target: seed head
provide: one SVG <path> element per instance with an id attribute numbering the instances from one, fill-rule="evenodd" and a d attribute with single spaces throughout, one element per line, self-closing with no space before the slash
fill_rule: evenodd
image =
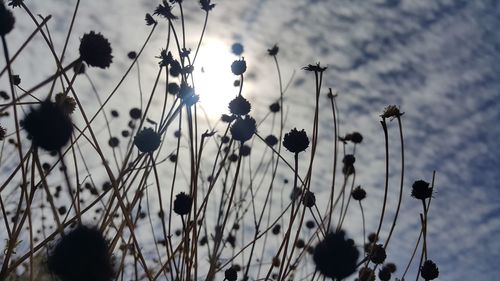
<path id="1" fill-rule="evenodd" d="M 314 65 L 310 64 L 302 68 L 304 70 L 314 72 L 320 73 L 325 71 L 328 68 L 326 67 L 321 67 L 319 62 Z"/>
<path id="2" fill-rule="evenodd" d="M 310 191 L 306 191 L 305 195 L 304 193 L 303 202 L 302 200 L 303 205 L 309 208 L 312 208 L 315 204 L 316 203 L 316 199 L 314 193 Z"/>
<path id="3" fill-rule="evenodd" d="M 366 198 L 366 191 L 364 189 L 359 186 L 357 186 L 352 192 L 351 194 L 352 198 L 358 201 L 360 201 Z"/>
<path id="4" fill-rule="evenodd" d="M 249 101 L 242 96 L 238 94 L 234 99 L 230 101 L 229 106 L 228 106 L 231 113 L 235 115 L 242 116 L 246 115 L 250 112 L 251 108 L 251 105 Z"/>
<path id="5" fill-rule="evenodd" d="M 134 144 L 136 145 L 140 152 L 147 153 L 149 153 L 155 151 L 159 146 L 161 142 L 161 138 L 160 135 L 151 128 L 145 128 L 137 134 L 134 138 Z"/>
<path id="6" fill-rule="evenodd" d="M 240 148 L 239 152 L 241 157 L 249 156 L 251 152 L 251 147 L 247 145 L 242 145 Z"/>
<path id="7" fill-rule="evenodd" d="M 3 2 L 1 2 L 0 5 L 0 36 L 4 36 L 8 34 L 13 28 L 15 23 L 15 19 L 11 11 L 4 6 Z"/>
<path id="8" fill-rule="evenodd" d="M 306 132 L 303 130 L 299 131 L 295 128 L 290 131 L 290 132 L 285 134 L 283 141 L 283 146 L 291 152 L 295 153 L 299 153 L 306 150 L 309 145 L 309 139 L 307 136 Z"/>
<path id="9" fill-rule="evenodd" d="M 247 67 L 246 64 L 246 62 L 243 57 L 241 60 L 235 60 L 231 65 L 231 71 L 232 71 L 234 75 L 241 75 L 245 72 Z"/>
<path id="10" fill-rule="evenodd" d="M 362 142 L 363 138 L 363 136 L 358 132 L 353 132 L 350 136 L 352 142 L 356 144 L 358 144 Z"/>
<path id="11" fill-rule="evenodd" d="M 279 51 L 279 48 L 276 43 L 274 46 L 267 50 L 269 56 L 275 56 L 277 55 Z"/>
<path id="12" fill-rule="evenodd" d="M 418 199 L 423 200 L 424 200 L 431 197 L 432 196 L 433 188 L 429 187 L 429 183 L 422 180 L 418 180 L 413 183 L 412 188 L 411 196 Z"/>
<path id="13" fill-rule="evenodd" d="M 109 42 L 102 34 L 92 31 L 84 35 L 81 40 L 79 50 L 80 54 L 80 58 L 89 65 L 94 67 L 105 68 L 109 67 L 112 61 L 112 51 L 111 46 Z"/>
<path id="14" fill-rule="evenodd" d="M 358 281 L 375 281 L 375 275 L 372 269 L 367 267 L 362 267 L 359 271 L 358 277 Z"/>
<path id="15" fill-rule="evenodd" d="M 381 281 L 389 281 L 391 277 L 391 272 L 385 267 L 384 267 L 379 271 L 378 276 Z"/>
<path id="16" fill-rule="evenodd" d="M 387 256 L 386 257 L 386 252 L 382 244 L 373 244 L 371 248 L 370 259 L 373 263 L 378 264 L 382 264 L 385 260 Z"/>
<path id="17" fill-rule="evenodd" d="M 225 271 L 225 280 L 230 281 L 236 281 L 237 279 L 237 274 L 236 270 L 232 267 L 231 267 L 226 270 Z"/>
<path id="18" fill-rule="evenodd" d="M 319 272 L 330 278 L 340 280 L 346 278 L 356 271 L 356 266 L 359 255 L 359 253 L 352 240 L 348 239 L 345 239 L 345 233 L 341 231 L 336 233 L 328 233 L 324 239 L 315 247 L 313 259 Z"/>
<path id="19" fill-rule="evenodd" d="M 56 93 L 55 99 L 56 103 L 64 110 L 67 115 L 72 114 L 76 108 L 77 103 L 76 102 L 73 98 L 63 94 L 64 93 L 58 93 L 57 95 Z"/>
<path id="20" fill-rule="evenodd" d="M 173 209 L 175 213 L 182 216 L 183 215 L 187 215 L 191 210 L 192 201 L 192 197 L 189 195 L 183 192 L 182 192 L 178 194 L 177 193 L 174 203 Z"/>
<path id="21" fill-rule="evenodd" d="M 265 143 L 269 146 L 275 146 L 278 142 L 278 138 L 277 140 L 276 136 L 272 135 L 268 135 L 265 139 Z"/>
<path id="22" fill-rule="evenodd" d="M 280 111 L 280 104 L 277 102 L 272 103 L 269 107 L 269 108 L 272 113 L 276 113 Z"/>
<path id="23" fill-rule="evenodd" d="M 32 139 L 33 144 L 48 151 L 57 151 L 67 144 L 73 131 L 73 125 L 70 117 L 61 106 L 46 99 L 38 108 L 31 108 L 31 111 L 26 116 L 22 123 L 28 134 L 28 138 Z"/>
<path id="24" fill-rule="evenodd" d="M 233 138 L 234 139 L 243 143 L 244 142 L 250 140 L 256 131 L 256 120 L 251 117 L 247 115 L 243 118 L 238 118 L 231 127 L 230 130 L 231 134 Z"/>
<path id="25" fill-rule="evenodd" d="M 439 270 L 436 264 L 431 260 L 426 260 L 420 269 L 420 271 L 421 277 L 425 279 L 426 280 L 432 280 L 438 277 L 439 275 Z"/>
<path id="26" fill-rule="evenodd" d="M 215 7 L 215 4 L 211 4 L 211 0 L 200 0 L 201 9 L 207 12 L 207 13 Z"/>
<path id="27" fill-rule="evenodd" d="M 79 225 L 69 233 L 60 239 L 54 248 L 49 254 L 48 259 L 48 267 L 49 271 L 55 274 L 63 281 L 86 281 L 90 280 L 99 281 L 108 281 L 113 280 L 115 275 L 107 241 L 102 234 L 97 228 L 91 228 L 83 225 Z"/>
<path id="28" fill-rule="evenodd" d="M 383 113 L 380 116 L 383 118 L 396 118 L 401 116 L 405 113 L 400 112 L 399 108 L 395 105 L 390 105 L 385 108 Z"/>

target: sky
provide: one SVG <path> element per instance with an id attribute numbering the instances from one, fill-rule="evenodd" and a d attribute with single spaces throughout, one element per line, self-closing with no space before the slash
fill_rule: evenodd
<path id="1" fill-rule="evenodd" d="M 439 266 L 441 280 L 494 280 L 500 273 L 497 263 L 500 258 L 500 156 L 500 92 L 500 38 L 496 29 L 500 24 L 500 2 L 491 0 L 459 1 L 409 0 L 279 0 L 227 1 L 219 0 L 210 15 L 203 48 L 200 52 L 200 64 L 206 64 L 206 72 L 223 70 L 236 56 L 230 54 L 230 45 L 237 42 L 244 46 L 243 54 L 249 66 L 244 94 L 254 105 L 253 115 L 264 116 L 269 104 L 276 100 L 279 92 L 273 63 L 265 51 L 276 43 L 280 46 L 279 60 L 284 80 L 292 79 L 286 98 L 289 102 L 287 130 L 294 127 L 311 130 L 314 88 L 312 74 L 300 70 L 305 65 L 318 62 L 328 67 L 324 75 L 323 92 L 330 88 L 336 92 L 341 125 L 341 134 L 358 131 L 364 135 L 363 143 L 357 147 L 357 180 L 369 193 L 366 203 L 367 217 L 374 229 L 383 190 L 384 162 L 384 141 L 379 117 L 386 105 L 397 104 L 403 113 L 403 128 L 405 139 L 405 180 L 404 209 L 397 227 L 389 259 L 406 264 L 419 228 L 419 203 L 410 197 L 410 185 L 417 179 L 431 180 L 433 171 L 436 171 L 435 193 L 429 219 L 429 253 Z M 111 40 L 115 60 L 109 71 L 93 70 L 93 77 L 101 92 L 110 92 L 113 84 L 129 63 L 126 54 L 132 50 L 138 50 L 149 30 L 144 23 L 144 13 L 153 11 L 158 2 L 153 0 L 131 1 L 82 1 L 68 53 L 69 59 L 77 54 L 78 36 L 92 29 L 101 32 Z M 54 1 L 25 1 L 35 13 L 54 16 L 50 24 L 56 46 L 61 46 L 76 1 Z M 331 146 L 332 120 L 325 95 L 320 106 L 320 147 L 325 148 L 319 154 L 315 180 L 317 194 L 325 193 L 331 166 L 327 148 Z M 166 35 L 164 22 L 163 30 L 156 33 L 141 59 L 144 88 L 154 79 L 158 55 Z M 397 122 L 389 122 L 392 167 L 389 182 L 394 193 L 390 194 L 389 203 L 395 204 L 400 168 Z M 33 77 L 35 82 L 51 73 L 51 69 L 41 70 L 33 68 L 45 54 L 41 41 L 34 41 L 29 51 L 30 62 L 17 69 L 22 77 Z M 204 19 L 196 1 L 185 0 L 188 32 L 198 38 Z M 16 10 L 14 15 L 25 18 L 16 24 L 17 33 L 8 36 L 13 48 L 19 45 L 33 28 L 21 11 Z M 220 98 L 210 97 L 211 91 L 228 92 L 224 85 L 201 94 L 200 101 L 215 123 L 217 104 L 225 104 Z M 138 89 L 135 81 L 126 81 L 123 96 Z M 118 108 L 128 106 L 130 99 L 125 98 L 111 101 Z M 189 45 L 194 49 L 196 40 L 188 38 Z M 353 223 L 349 231 L 360 231 Z M 96 102 L 90 94 L 86 102 Z"/>

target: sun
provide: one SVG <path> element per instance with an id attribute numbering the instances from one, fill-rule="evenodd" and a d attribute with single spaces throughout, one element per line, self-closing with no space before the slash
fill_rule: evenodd
<path id="1" fill-rule="evenodd" d="M 213 120 L 220 118 L 221 114 L 228 114 L 228 104 L 238 93 L 239 88 L 234 85 L 235 80 L 238 80 L 238 76 L 234 75 L 231 71 L 231 63 L 239 57 L 231 53 L 229 45 L 219 40 L 212 39 L 204 42 L 196 59 L 194 67 L 195 67 L 193 74 L 196 92 L 200 98 L 198 105 L 205 111 L 208 117 Z"/>

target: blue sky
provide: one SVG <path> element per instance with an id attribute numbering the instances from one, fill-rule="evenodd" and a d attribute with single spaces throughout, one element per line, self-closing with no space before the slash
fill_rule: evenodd
<path id="1" fill-rule="evenodd" d="M 497 262 L 500 258 L 500 172 L 500 146 L 498 140 L 500 136 L 500 37 L 497 29 L 500 24 L 500 5 L 495 1 L 440 1 L 428 0 L 398 1 L 322 0 L 224 1 L 220 0 L 210 16 L 206 37 L 207 42 L 219 42 L 228 47 L 235 42 L 243 43 L 249 68 L 248 85 L 244 93 L 255 105 L 254 115 L 264 114 L 263 108 L 276 99 L 278 90 L 272 61 L 266 57 L 266 49 L 278 42 L 280 49 L 279 58 L 285 80 L 293 75 L 294 79 L 287 94 L 290 115 L 288 126 L 310 129 L 313 103 L 313 80 L 310 74 L 300 70 L 302 66 L 319 61 L 329 69 L 325 72 L 323 92 L 330 87 L 339 93 L 338 103 L 343 133 L 359 131 L 365 138 L 357 151 L 357 181 L 365 187 L 370 197 L 366 201 L 367 216 L 373 227 L 378 216 L 383 184 L 383 137 L 378 118 L 386 105 L 397 104 L 405 113 L 403 117 L 406 151 L 404 211 L 398 224 L 389 259 L 406 263 L 419 227 L 418 214 L 420 205 L 409 196 L 411 183 L 419 178 L 430 181 L 433 170 L 437 172 L 435 197 L 430 215 L 429 238 L 429 253 L 438 264 L 441 272 L 440 280 L 494 280 L 500 273 Z M 113 85 L 105 82 L 119 76 L 127 64 L 126 52 L 138 49 L 148 30 L 143 23 L 144 14 L 155 9 L 156 1 L 116 1 L 91 2 L 83 1 L 74 34 L 82 34 L 90 30 L 100 31 L 110 39 L 115 56 L 113 67 L 108 72 L 94 71 L 95 80 L 101 92 L 109 92 Z M 73 1 L 27 2 L 37 14 L 52 14 L 51 26 L 53 34 L 64 35 L 73 6 Z M 144 86 L 154 79 L 146 73 L 153 73 L 164 34 L 156 34 L 142 61 L 145 73 Z M 392 121 L 389 127 L 393 158 L 390 182 L 395 193 L 398 185 L 399 169 L 397 123 Z M 33 67 L 46 52 L 35 47 L 42 42 L 37 40 L 30 49 L 31 64 L 19 70 L 22 75 L 37 78 L 46 77 L 51 70 L 35 71 Z M 326 103 L 321 108 L 320 146 L 327 151 L 332 139 L 330 114 Z M 316 180 L 317 193 L 321 195 L 330 168 L 329 153 L 320 154 Z M 199 34 L 202 19 L 196 3 L 186 3 L 186 12 L 193 34 Z M 13 46 L 19 45 L 33 26 L 20 19 L 16 27 L 21 31 L 11 36 Z M 75 56 L 78 42 L 75 37 L 70 44 L 68 57 Z M 126 100 L 114 101 L 116 106 L 126 106 Z M 65 36 L 54 36 L 57 46 Z M 350 231 L 359 233 L 359 227 L 353 224 Z M 128 82 L 131 93 L 135 82 Z M 396 195 L 392 195 L 389 202 L 394 204 Z M 18 9 L 15 16 L 24 17 Z M 86 102 L 96 102 L 90 96 Z"/>

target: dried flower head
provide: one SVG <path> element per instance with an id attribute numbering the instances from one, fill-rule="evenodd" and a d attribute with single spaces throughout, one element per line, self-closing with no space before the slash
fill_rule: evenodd
<path id="1" fill-rule="evenodd" d="M 231 45 L 231 49 L 232 53 L 236 55 L 236 56 L 240 56 L 244 51 L 244 46 L 240 43 L 238 42 L 236 42 Z"/>
<path id="2" fill-rule="evenodd" d="M 178 194 L 177 193 L 174 203 L 173 209 L 175 213 L 182 216 L 183 215 L 187 215 L 191 210 L 192 201 L 192 197 L 189 195 L 183 192 L 182 192 Z"/>
<path id="3" fill-rule="evenodd" d="M 249 101 L 242 96 L 240 95 L 239 95 L 229 102 L 229 109 L 232 114 L 240 116 L 247 115 L 251 110 L 251 105 Z"/>
<path id="4" fill-rule="evenodd" d="M 354 133 L 350 134 L 350 139 L 353 143 L 358 144 L 362 142 L 363 138 L 363 136 L 358 132 L 352 132 Z"/>
<path id="5" fill-rule="evenodd" d="M 151 15 L 152 14 L 146 13 L 145 17 L 146 25 L 149 26 L 157 24 L 157 21 L 155 20 L 154 19 Z"/>
<path id="6" fill-rule="evenodd" d="M 246 62 L 242 56 L 242 59 L 240 60 L 235 60 L 231 65 L 231 70 L 234 75 L 242 75 L 246 70 L 247 69 Z"/>
<path id="7" fill-rule="evenodd" d="M 321 67 L 319 62 L 314 65 L 310 64 L 302 68 L 303 70 L 317 72 L 317 73 L 321 73 L 325 71 L 328 68 L 326 67 Z"/>
<path id="8" fill-rule="evenodd" d="M 399 108 L 395 105 L 390 105 L 385 108 L 383 113 L 380 116 L 383 118 L 397 118 L 403 115 L 404 113 L 405 112 L 400 112 Z"/>
<path id="9" fill-rule="evenodd" d="M 14 8 L 16 7 L 20 7 L 22 4 L 24 0 L 11 0 L 10 2 L 9 0 L 8 6 L 10 6 Z"/>
<path id="10" fill-rule="evenodd" d="M 381 281 L 389 281 L 391 277 L 391 272 L 386 268 L 384 267 L 380 270 L 379 271 L 378 276 Z"/>
<path id="11" fill-rule="evenodd" d="M 172 10 L 172 6 L 169 5 L 166 0 L 164 0 L 161 2 L 163 3 L 158 5 L 153 14 L 154 15 L 159 15 L 169 20 L 173 20 L 177 19 L 177 16 L 173 15 Z"/>
<path id="12" fill-rule="evenodd" d="M 161 142 L 161 138 L 160 135 L 151 128 L 143 128 L 134 138 L 134 143 L 139 150 L 141 152 L 146 153 L 150 153 L 156 150 L 159 146 Z"/>
<path id="13" fill-rule="evenodd" d="M 385 249 L 382 244 L 373 244 L 371 248 L 370 259 L 373 263 L 378 264 L 382 264 L 385 260 L 387 256 L 386 253 Z"/>
<path id="14" fill-rule="evenodd" d="M 269 107 L 269 108 L 272 113 L 276 113 L 280 111 L 280 104 L 277 102 L 272 103 Z"/>
<path id="15" fill-rule="evenodd" d="M 240 156 L 245 157 L 250 155 L 251 151 L 251 147 L 247 145 L 241 145 L 240 150 L 239 148 L 239 152 Z"/>
<path id="16" fill-rule="evenodd" d="M 224 271 L 225 280 L 230 281 L 236 281 L 237 279 L 237 271 L 232 267 L 231 267 Z"/>
<path id="17" fill-rule="evenodd" d="M 31 111 L 26 116 L 22 123 L 28 134 L 28 137 L 33 140 L 33 144 L 48 151 L 57 151 L 67 144 L 70 139 L 73 129 L 72 120 L 62 107 L 46 99 L 38 108 L 31 108 Z"/>
<path id="18" fill-rule="evenodd" d="M 3 2 L 1 2 L 0 5 L 0 36 L 4 36 L 8 34 L 13 28 L 15 23 L 15 19 L 11 11 L 4 6 Z"/>
<path id="19" fill-rule="evenodd" d="M 211 4 L 211 0 L 200 0 L 200 5 L 202 10 L 206 11 L 207 13 L 215 7 L 215 4 Z"/>
<path id="20" fill-rule="evenodd" d="M 198 102 L 199 100 L 199 96 L 195 94 L 194 89 L 194 88 L 183 82 L 180 86 L 178 94 L 178 96 L 181 100 L 183 104 L 187 106 L 191 106 Z"/>
<path id="21" fill-rule="evenodd" d="M 354 200 L 360 201 L 366 198 L 366 192 L 361 186 L 357 186 L 352 192 L 351 195 Z"/>
<path id="22" fill-rule="evenodd" d="M 138 108 L 132 108 L 129 112 L 130 117 L 133 119 L 140 119 L 142 114 L 140 109 Z"/>
<path id="23" fill-rule="evenodd" d="M 426 260 L 420 269 L 420 276 L 426 280 L 432 280 L 438 277 L 439 275 L 439 270 L 436 264 L 431 260 Z"/>
<path id="24" fill-rule="evenodd" d="M 307 136 L 306 132 L 303 130 L 299 131 L 295 128 L 288 133 L 286 133 L 283 139 L 283 146 L 291 152 L 295 153 L 299 153 L 306 150 L 309 145 L 309 139 Z"/>
<path id="25" fill-rule="evenodd" d="M 302 204 L 305 206 L 309 208 L 312 208 L 316 203 L 316 199 L 314 193 L 310 191 L 306 191 L 303 197 Z"/>
<path id="26" fill-rule="evenodd" d="M 73 98 L 63 94 L 64 93 L 58 93 L 57 95 L 56 93 L 55 100 L 56 102 L 68 115 L 73 113 L 76 108 L 77 103 L 76 102 Z"/>
<path id="27" fill-rule="evenodd" d="M 385 268 L 391 272 L 392 273 L 396 272 L 397 268 L 395 264 L 391 262 L 388 263 L 383 265 L 385 266 L 382 268 Z"/>
<path id="28" fill-rule="evenodd" d="M 433 188 L 431 187 L 430 186 L 428 182 L 422 180 L 418 180 L 413 183 L 412 188 L 411 196 L 417 199 L 424 200 L 431 197 L 432 196 Z"/>
<path id="29" fill-rule="evenodd" d="M 278 140 L 276 136 L 272 135 L 269 135 L 264 139 L 266 144 L 271 147 L 276 145 L 278 142 Z"/>
<path id="30" fill-rule="evenodd" d="M 79 50 L 81 60 L 87 63 L 88 65 L 101 68 L 105 68 L 109 67 L 112 61 L 112 51 L 111 46 L 109 42 L 102 34 L 92 31 L 89 33 L 87 33 L 81 38 Z"/>
<path id="31" fill-rule="evenodd" d="M 234 139 L 243 143 L 244 142 L 250 140 L 256 131 L 256 120 L 251 117 L 247 115 L 243 118 L 238 118 L 233 124 L 230 129 L 231 134 L 233 138 Z"/>
<path id="32" fill-rule="evenodd" d="M 359 271 L 358 277 L 358 281 L 375 281 L 375 275 L 372 269 L 367 267 L 362 267 Z"/>
<path id="33" fill-rule="evenodd" d="M 96 228 L 91 228 L 83 225 L 79 225 L 69 233 L 61 238 L 54 248 L 49 254 L 47 263 L 49 271 L 55 274 L 63 281 L 86 281 L 90 280 L 99 281 L 109 281 L 114 279 L 115 274 L 112 260 L 107 242 L 100 231 Z"/>
<path id="34" fill-rule="evenodd" d="M 359 252 L 351 239 L 345 239 L 345 233 L 341 231 L 336 233 L 328 233 L 324 239 L 315 247 L 313 259 L 319 272 L 327 277 L 338 280 L 344 279 L 356 271 L 356 266 L 359 255 Z"/>
<path id="35" fill-rule="evenodd" d="M 279 48 L 276 43 L 274 46 L 267 50 L 268 54 L 268 55 L 272 56 L 276 56 L 277 55 L 279 51 Z"/>

